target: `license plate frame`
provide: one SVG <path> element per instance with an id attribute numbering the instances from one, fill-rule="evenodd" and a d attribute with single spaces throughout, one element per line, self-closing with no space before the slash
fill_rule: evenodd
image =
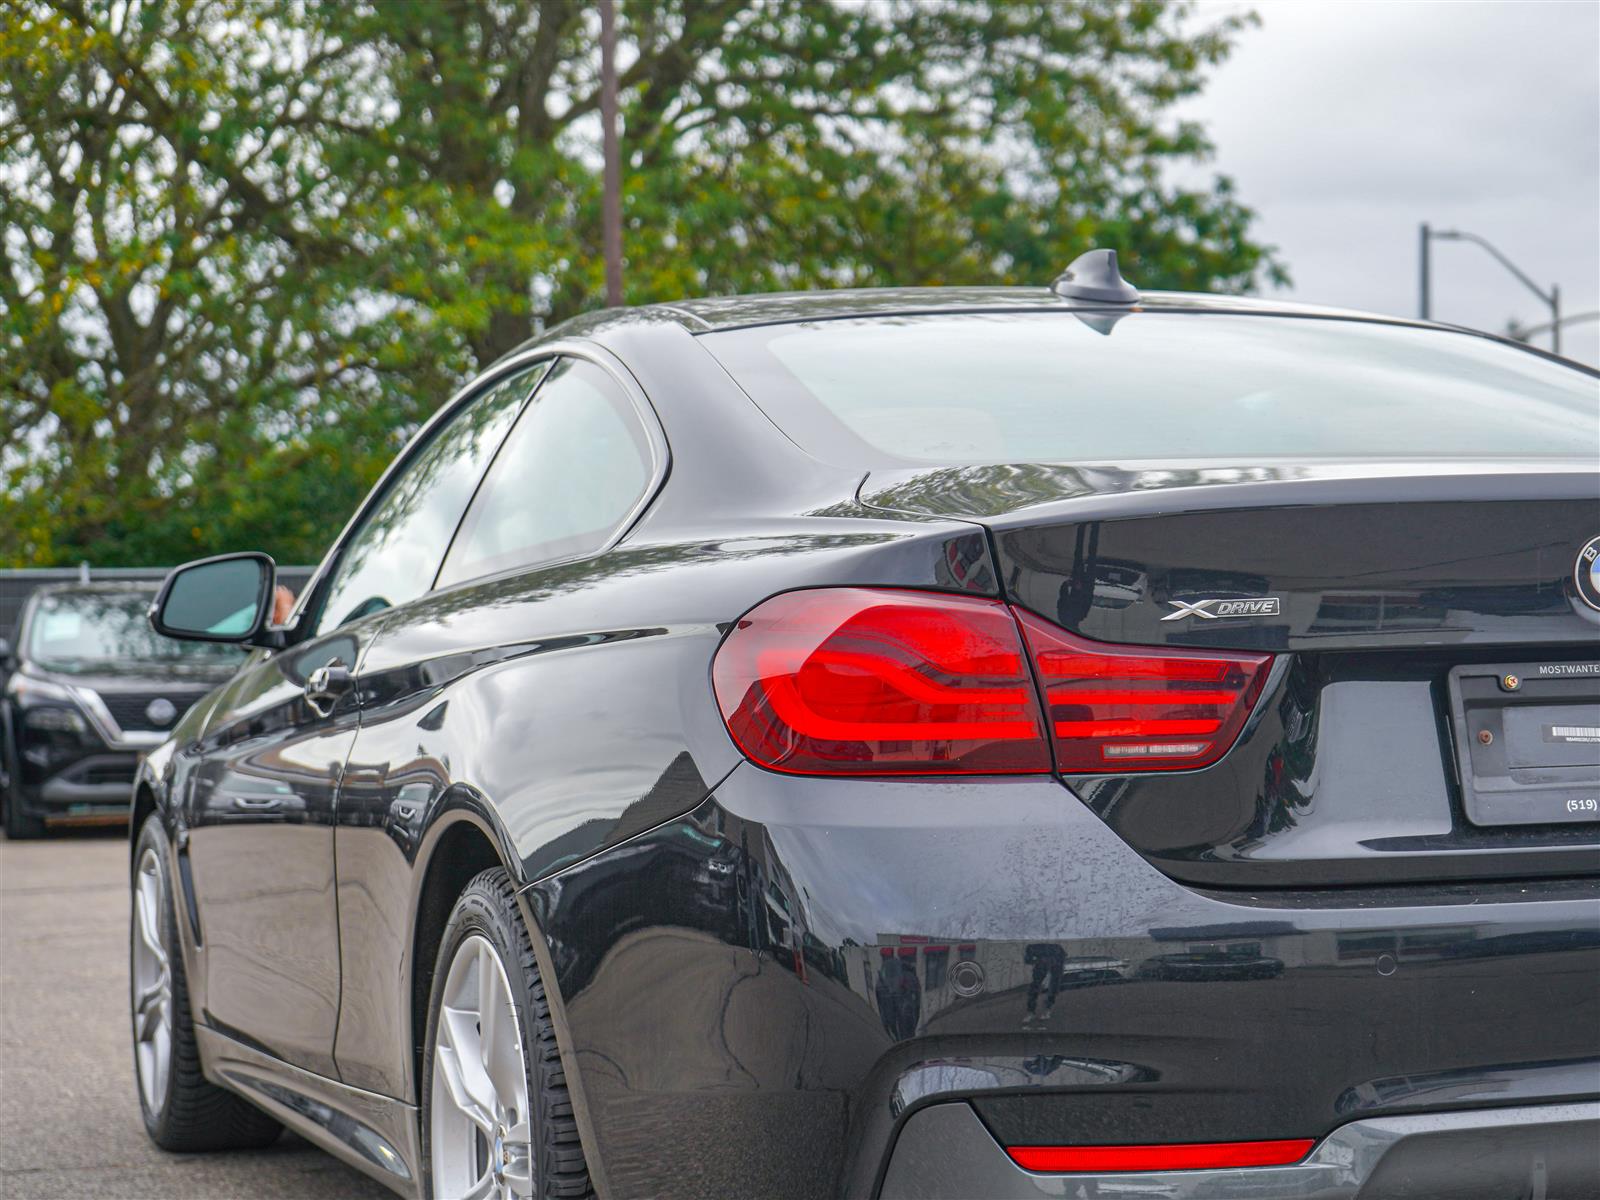
<path id="1" fill-rule="evenodd" d="M 1532 662 L 1460 665 L 1450 670 L 1448 682 L 1455 751 L 1466 816 L 1473 825 L 1490 827 L 1600 822 L 1600 735 L 1592 736 L 1600 726 L 1600 662 Z M 1592 718 L 1571 718 L 1573 711 L 1594 713 Z M 1508 735 L 1506 713 L 1516 713 Z M 1589 746 L 1596 752 L 1593 761 L 1586 760 Z M 1535 736 L 1549 745 L 1530 745 Z"/>

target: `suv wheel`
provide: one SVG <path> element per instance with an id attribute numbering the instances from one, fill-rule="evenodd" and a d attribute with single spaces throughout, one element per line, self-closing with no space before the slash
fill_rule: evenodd
<path id="1" fill-rule="evenodd" d="M 282 1128 L 279 1123 L 238 1096 L 207 1081 L 203 1076 L 189 1005 L 170 871 L 169 841 L 157 815 L 151 815 L 140 829 L 134 852 L 130 946 L 131 1013 L 135 1069 L 142 1114 L 148 1134 L 157 1145 L 172 1152 L 264 1147 L 276 1139 Z"/>
<path id="2" fill-rule="evenodd" d="M 422 1127 L 427 1195 L 438 1200 L 541 1200 L 593 1196 L 552 1025 L 544 988 L 508 874 L 497 867 L 474 877 L 456 902 L 443 937 L 432 985 L 422 1085 Z"/>

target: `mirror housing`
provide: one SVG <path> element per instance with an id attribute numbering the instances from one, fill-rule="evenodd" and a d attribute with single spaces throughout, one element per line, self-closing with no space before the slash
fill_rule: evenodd
<path id="1" fill-rule="evenodd" d="M 276 571 L 272 557 L 255 551 L 217 556 L 184 564 L 169 572 L 150 610 L 149 620 L 155 632 L 173 639 L 276 647 L 282 645 L 282 634 L 267 628 L 271 614 Z"/>
<path id="2" fill-rule="evenodd" d="M 0 671 L 8 670 L 11 666 L 12 652 L 9 640 L 5 636 L 0 636 Z"/>

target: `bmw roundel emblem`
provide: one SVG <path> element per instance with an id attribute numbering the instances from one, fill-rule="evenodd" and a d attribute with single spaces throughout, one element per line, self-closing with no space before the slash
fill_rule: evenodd
<path id="1" fill-rule="evenodd" d="M 165 698 L 157 698 L 149 703 L 144 710 L 146 718 L 155 726 L 164 727 L 171 723 L 177 715 L 176 706 L 169 700 Z"/>
<path id="2" fill-rule="evenodd" d="M 1574 579 L 1578 595 L 1588 606 L 1596 610 L 1600 610 L 1600 535 L 1589 541 L 1579 553 L 1574 572 Z"/>

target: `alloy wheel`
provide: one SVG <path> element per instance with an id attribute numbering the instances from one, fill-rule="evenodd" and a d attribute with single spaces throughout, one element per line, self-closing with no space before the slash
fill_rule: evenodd
<path id="1" fill-rule="evenodd" d="M 454 954 L 446 978 L 435 1030 L 430 1112 L 430 1158 L 433 1196 L 438 1200 L 523 1200 L 533 1195 L 533 1179 L 528 1078 L 521 1028 L 504 964 L 490 941 L 476 934 L 464 939 Z"/>
<path id="2" fill-rule="evenodd" d="M 159 1113 L 166 1097 L 172 1047 L 172 998 L 170 950 L 164 935 L 164 877 L 155 848 L 146 848 L 140 858 L 134 879 L 134 923 L 130 974 L 136 1063 L 140 1090 L 148 1113 Z"/>

